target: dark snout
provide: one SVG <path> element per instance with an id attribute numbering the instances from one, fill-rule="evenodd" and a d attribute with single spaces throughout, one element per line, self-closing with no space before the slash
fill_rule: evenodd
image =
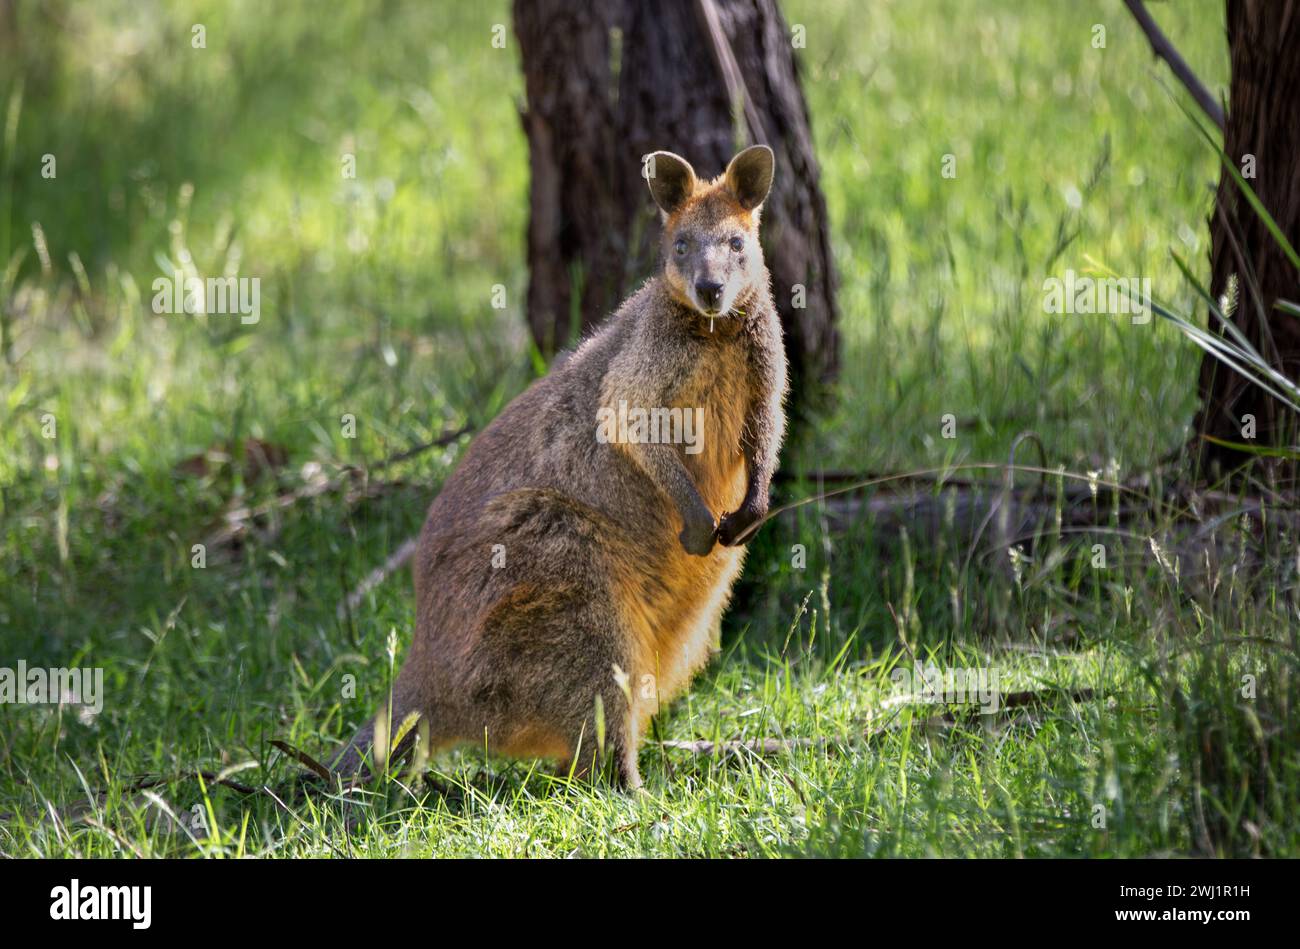
<path id="1" fill-rule="evenodd" d="M 695 284 L 696 297 L 702 307 L 708 310 L 717 310 L 722 298 L 723 284 L 709 281 L 700 281 Z"/>

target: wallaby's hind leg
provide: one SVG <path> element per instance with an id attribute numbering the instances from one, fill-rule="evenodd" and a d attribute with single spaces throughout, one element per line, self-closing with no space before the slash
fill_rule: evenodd
<path id="1" fill-rule="evenodd" d="M 632 667 L 625 650 L 626 639 L 616 624 L 603 617 L 601 626 L 586 628 L 587 634 L 576 641 L 572 651 L 558 667 L 567 670 L 560 685 L 567 695 L 560 726 L 572 751 L 561 772 L 594 777 L 598 770 L 609 768 L 617 785 L 627 790 L 638 789 L 642 783 L 637 764 L 637 737 L 629 697 L 617 680 L 615 666 L 627 673 Z"/>
<path id="2" fill-rule="evenodd" d="M 639 790 L 643 784 L 638 765 L 637 744 L 626 724 L 616 725 L 611 732 L 608 714 L 606 720 L 605 745 L 603 751 L 597 746 L 594 717 L 587 723 L 580 736 L 574 738 L 574 754 L 560 762 L 555 770 L 558 777 L 592 778 L 600 770 L 607 767 L 612 769 L 612 776 L 617 786 L 624 790 Z M 620 692 L 617 699 L 622 700 L 623 696 Z"/>
<path id="3" fill-rule="evenodd" d="M 637 788 L 641 782 L 636 765 L 636 742 L 628 696 L 618 682 L 619 670 L 630 676 L 633 670 L 629 636 L 620 624 L 610 598 L 594 583 L 518 583 L 485 618 L 483 633 L 472 662 L 477 674 L 470 692 L 476 699 L 476 716 L 487 725 L 488 734 L 501 736 L 546 735 L 545 751 L 539 743 L 535 753 L 553 755 L 566 762 L 558 773 L 591 776 L 608 761 L 621 785 Z M 503 751 L 525 755 L 533 753 L 529 748 L 504 742 Z M 545 563 L 540 556 L 522 562 Z"/>
<path id="4" fill-rule="evenodd" d="M 613 778 L 617 787 L 623 790 L 639 790 L 643 785 L 643 780 L 639 772 L 636 749 L 629 743 L 624 742 L 620 748 L 610 748 L 607 743 L 606 757 L 613 759 Z M 598 753 L 593 744 L 580 750 L 576 757 L 560 761 L 555 770 L 556 776 L 562 778 L 591 778 L 600 765 L 597 760 Z"/>

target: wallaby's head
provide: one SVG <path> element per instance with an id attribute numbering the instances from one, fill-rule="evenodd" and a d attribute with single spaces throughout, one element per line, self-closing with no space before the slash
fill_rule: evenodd
<path id="1" fill-rule="evenodd" d="M 771 148 L 757 144 L 735 155 L 723 175 L 711 181 L 699 181 L 689 163 L 671 152 L 657 151 L 648 156 L 645 173 L 653 198 L 663 213 L 663 262 L 665 281 L 675 300 L 709 317 L 726 317 L 749 290 L 768 281 L 758 237 L 760 210 L 773 181 L 774 157 Z"/>

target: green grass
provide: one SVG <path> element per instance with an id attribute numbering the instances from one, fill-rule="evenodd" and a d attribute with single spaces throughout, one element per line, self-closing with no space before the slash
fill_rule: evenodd
<path id="1" fill-rule="evenodd" d="M 522 310 L 528 173 L 516 48 L 492 49 L 491 26 L 509 22 L 508 3 L 342 5 L 324 17 L 309 4 L 288 4 L 272 18 L 253 2 L 102 3 L 17 6 L 25 43 L 0 66 L 0 92 L 16 121 L 0 162 L 0 297 L 9 352 L 0 362 L 0 665 L 102 667 L 108 698 L 88 722 L 67 709 L 0 706 L 0 853 L 29 855 L 765 855 L 1030 856 L 1300 852 L 1294 573 L 1238 574 L 1232 557 L 1162 566 L 1143 536 L 1108 545 L 1107 567 L 1092 568 L 1092 539 L 1043 528 L 1018 561 L 917 530 L 904 538 L 868 519 L 834 532 L 812 507 L 757 539 L 718 661 L 659 721 L 641 756 L 646 795 L 550 779 L 544 768 L 465 749 L 435 757 L 428 780 L 380 780 L 360 809 L 323 797 L 244 795 L 187 777 L 141 792 L 137 777 L 236 769 L 234 781 L 281 788 L 295 768 L 268 745 L 278 737 L 316 754 L 371 713 L 388 688 L 390 631 L 403 651 L 414 619 L 407 580 L 390 580 L 344 623 L 334 613 L 342 594 L 414 531 L 464 442 L 401 463 L 394 489 L 351 505 L 332 492 L 276 515 L 268 530 L 190 562 L 232 504 L 262 502 L 323 468 L 374 462 L 464 423 L 481 427 L 530 379 Z M 1161 86 L 1147 47 L 1119 1 L 1058 4 L 786 0 L 785 17 L 808 28 L 800 59 L 832 221 L 846 349 L 838 406 L 785 465 L 891 471 L 1006 458 L 1019 431 L 1037 431 L 1049 466 L 1130 476 L 1181 445 L 1194 409 L 1198 352 L 1167 322 L 1044 314 L 1042 280 L 1099 261 L 1122 274 L 1151 277 L 1156 296 L 1187 313 L 1197 304 L 1168 250 L 1203 270 L 1215 157 Z M 890 707 L 890 673 L 913 657 L 942 666 L 994 668 L 1009 689 L 1044 691 L 1043 704 L 983 716 L 928 706 Z M 186 261 L 199 272 L 260 276 L 261 321 L 153 315 L 151 281 Z M 1221 14 L 1158 3 L 1155 15 L 1213 89 L 1228 78 Z M 254 439 L 285 448 L 289 464 L 267 477 L 214 457 L 202 477 L 176 469 L 186 457 Z M 785 755 L 698 755 L 664 741 L 816 738 Z M 1279 563 L 1295 545 L 1283 524 L 1266 533 Z M 161 815 L 163 806 L 205 820 L 186 832 Z M 40 178 L 42 155 L 57 156 L 57 178 Z M 207 49 L 191 48 L 192 24 L 205 25 Z M 357 178 L 342 177 L 343 155 L 356 155 Z M 957 419 L 957 438 L 940 436 L 945 413 Z M 495 284 L 508 290 L 505 310 L 490 305 Z M 1091 47 L 1096 23 L 1106 25 L 1106 49 Z M 939 174 L 946 154 L 956 156 L 956 179 Z"/>

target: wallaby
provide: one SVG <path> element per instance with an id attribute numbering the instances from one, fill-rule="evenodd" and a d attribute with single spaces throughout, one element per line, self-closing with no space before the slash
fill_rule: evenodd
<path id="1" fill-rule="evenodd" d="M 646 157 L 645 176 L 663 219 L 660 269 L 597 331 L 512 402 L 476 439 L 431 506 L 413 559 L 418 621 L 410 650 L 381 715 L 393 730 L 416 711 L 430 749 L 473 742 L 512 756 L 557 759 L 561 773 L 591 774 L 607 760 L 622 787 L 641 786 L 636 751 L 652 714 L 683 689 L 719 646 L 721 618 L 744 558 L 743 534 L 768 513 L 770 485 L 785 427 L 786 357 L 758 236 L 760 210 L 773 181 L 774 157 L 768 146 L 756 145 L 737 154 L 719 178 L 702 182 L 683 158 L 663 150 Z M 359 771 L 374 739 L 374 723 L 360 730 L 333 767 L 344 774 Z"/>

